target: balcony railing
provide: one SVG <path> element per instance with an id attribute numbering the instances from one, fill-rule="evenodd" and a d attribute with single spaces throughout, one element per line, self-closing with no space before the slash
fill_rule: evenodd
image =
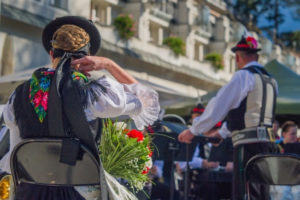
<path id="1" fill-rule="evenodd" d="M 212 29 L 210 25 L 206 26 L 201 26 L 196 29 L 195 34 L 201 37 L 210 38 L 212 35 Z"/>
<path id="2" fill-rule="evenodd" d="M 226 2 L 225 4 L 224 0 L 207 0 L 207 2 L 223 10 L 226 10 Z"/>
<path id="3" fill-rule="evenodd" d="M 150 10 L 150 14 L 154 15 L 154 16 L 159 18 L 163 20 L 168 22 L 172 19 L 172 15 L 169 14 L 160 10 L 157 8 L 153 8 Z"/>

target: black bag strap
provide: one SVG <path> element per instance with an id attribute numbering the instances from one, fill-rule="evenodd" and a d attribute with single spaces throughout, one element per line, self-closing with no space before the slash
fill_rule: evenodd
<path id="1" fill-rule="evenodd" d="M 4 126 L 4 118 L 2 113 L 0 116 L 0 129 L 3 124 Z"/>
<path id="2" fill-rule="evenodd" d="M 72 80 L 71 75 L 71 57 L 77 57 L 70 53 L 65 53 L 61 59 L 61 62 L 59 63 L 52 81 L 51 86 L 49 93 L 48 107 L 48 117 L 49 131 L 50 137 L 61 137 L 70 138 L 74 137 L 79 139 L 81 144 L 85 145 L 93 154 L 99 162 L 98 150 L 97 152 L 96 144 L 94 139 L 84 112 L 80 97 L 79 90 L 78 86 L 76 82 Z M 66 158 L 60 158 L 63 160 L 69 160 Z"/>

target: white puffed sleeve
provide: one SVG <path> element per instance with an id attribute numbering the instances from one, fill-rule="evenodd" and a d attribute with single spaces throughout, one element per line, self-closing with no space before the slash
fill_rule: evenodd
<path id="1" fill-rule="evenodd" d="M 97 80 L 97 84 L 93 84 L 91 90 L 88 95 L 88 105 L 85 111 L 87 117 L 89 121 L 95 119 L 96 117 L 105 118 L 116 117 L 122 115 L 127 115 L 131 117 L 134 121 L 138 129 L 142 129 L 146 126 L 152 124 L 158 117 L 159 112 L 160 108 L 158 100 L 158 94 L 152 89 L 146 87 L 140 84 L 134 84 L 128 85 L 122 84 L 112 79 L 105 77 L 103 77 Z M 96 101 L 92 101 L 93 98 L 92 95 L 97 95 Z"/>
<path id="2" fill-rule="evenodd" d="M 10 146 L 9 150 L 1 160 L 0 163 L 0 168 L 1 170 L 6 172 L 9 173 L 11 172 L 10 167 L 10 156 L 14 148 L 17 144 L 21 142 L 21 140 L 22 140 L 20 136 L 18 127 L 15 121 L 14 111 L 13 106 L 13 102 L 15 97 L 15 93 L 13 93 L 10 98 L 9 102 L 5 105 L 3 112 L 3 116 L 4 118 L 5 124 L 10 130 Z"/>
<path id="3" fill-rule="evenodd" d="M 146 87 L 141 84 L 136 84 L 128 85 L 125 88 L 128 92 L 134 95 L 139 101 L 141 105 L 141 109 L 139 110 L 140 112 L 131 112 L 130 109 L 127 111 L 132 113 L 128 115 L 134 120 L 134 121 L 138 129 L 142 129 L 145 126 L 153 124 L 153 122 L 157 120 L 158 118 L 159 113 L 160 109 L 159 98 L 157 92 L 152 89 Z"/>

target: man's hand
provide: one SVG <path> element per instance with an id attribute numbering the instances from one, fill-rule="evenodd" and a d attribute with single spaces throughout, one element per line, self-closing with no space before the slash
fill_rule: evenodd
<path id="1" fill-rule="evenodd" d="M 229 172 L 233 171 L 233 162 L 227 162 L 225 167 L 225 171 Z"/>
<path id="2" fill-rule="evenodd" d="M 210 161 L 212 162 L 205 160 L 203 160 L 202 163 L 202 167 L 208 169 L 213 169 L 218 167 L 219 166 L 219 162 L 214 162 Z"/>
<path id="3" fill-rule="evenodd" d="M 192 141 L 192 140 L 195 136 L 191 133 L 189 129 L 187 129 L 183 131 L 179 134 L 178 139 L 180 142 L 186 143 L 190 144 Z"/>
<path id="4" fill-rule="evenodd" d="M 219 138 L 220 139 L 219 143 L 217 143 L 211 144 L 216 147 L 220 145 L 223 141 L 223 139 L 221 135 L 220 135 L 218 131 L 215 132 L 208 137 L 212 137 Z"/>

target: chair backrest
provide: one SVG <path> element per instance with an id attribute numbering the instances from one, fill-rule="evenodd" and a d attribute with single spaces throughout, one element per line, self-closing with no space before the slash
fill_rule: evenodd
<path id="1" fill-rule="evenodd" d="M 247 163 L 245 169 L 245 178 L 246 182 L 260 183 L 264 184 L 273 185 L 300 185 L 300 156 L 295 154 L 259 154 L 250 159 Z"/>
<path id="2" fill-rule="evenodd" d="M 87 185 L 100 185 L 100 175 L 99 164 L 91 152 L 82 145 L 80 147 L 79 153 L 75 165 L 71 165 L 60 162 L 60 155 L 63 139 L 29 139 L 23 141 L 14 148 L 11 157 L 11 166 L 13 178 L 15 184 L 24 183 L 29 183 L 41 185 L 56 186 L 62 185 L 66 186 Z"/>

